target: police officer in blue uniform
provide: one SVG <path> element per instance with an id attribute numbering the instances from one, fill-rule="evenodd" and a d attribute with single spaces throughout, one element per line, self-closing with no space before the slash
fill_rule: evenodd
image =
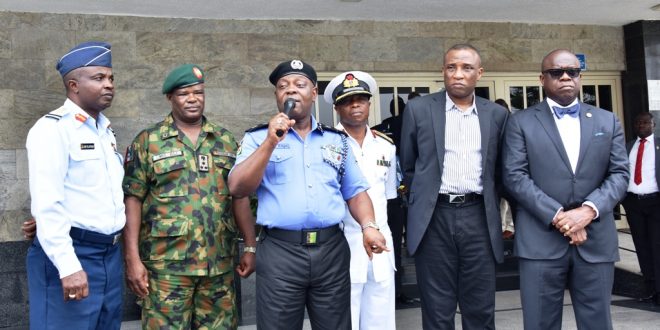
<path id="1" fill-rule="evenodd" d="M 301 329 L 306 306 L 313 329 L 351 329 L 349 272 L 350 250 L 339 225 L 345 216 L 347 203 L 351 215 L 359 222 L 363 232 L 363 244 L 369 256 L 388 250 L 385 239 L 377 228 L 372 203 L 367 193 L 368 184 L 350 151 L 345 133 L 318 123 L 311 113 L 313 104 L 317 97 L 316 73 L 310 65 L 299 60 L 284 61 L 274 69 L 269 78 L 275 89 L 275 95 L 279 111 L 268 123 L 246 131 L 235 165 L 229 177 L 229 187 L 233 197 L 244 197 L 256 191 L 258 199 L 257 223 L 264 227 L 264 234 L 257 247 L 257 328 L 262 329 Z M 284 114 L 286 99 L 293 99 L 295 105 L 288 114 Z"/>
<path id="2" fill-rule="evenodd" d="M 26 145 L 28 153 L 32 216 L 38 221 L 36 238 L 29 249 L 26 260 L 28 275 L 31 329 L 119 329 L 121 325 L 121 314 L 123 279 L 123 265 L 118 241 L 125 222 L 125 213 L 121 183 L 123 176 L 122 157 L 117 151 L 115 137 L 108 120 L 101 112 L 110 106 L 114 95 L 110 45 L 103 42 L 87 42 L 74 47 L 58 61 L 57 68 L 63 78 L 67 99 L 62 106 L 39 119 L 28 134 Z"/>

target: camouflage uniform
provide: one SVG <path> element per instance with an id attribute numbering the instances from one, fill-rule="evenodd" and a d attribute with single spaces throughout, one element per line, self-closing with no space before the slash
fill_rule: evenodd
<path id="1" fill-rule="evenodd" d="M 236 141 L 230 132 L 204 119 L 196 146 L 175 127 L 171 113 L 161 122 L 139 133 L 127 151 L 123 188 L 126 195 L 135 196 L 143 202 L 139 242 L 140 257 L 149 271 L 149 295 L 143 302 L 143 327 L 151 329 L 163 326 L 188 328 L 192 316 L 193 328 L 208 329 L 220 329 L 237 328 L 237 318 L 233 281 L 236 228 L 231 212 L 231 200 L 226 182 L 228 174 L 235 161 Z"/>

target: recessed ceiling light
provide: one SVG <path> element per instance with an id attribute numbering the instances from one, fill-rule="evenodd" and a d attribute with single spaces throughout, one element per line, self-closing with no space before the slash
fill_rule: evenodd
<path id="1" fill-rule="evenodd" d="M 651 7 L 650 9 L 654 11 L 660 11 L 660 4 L 658 4 L 656 5 Z"/>

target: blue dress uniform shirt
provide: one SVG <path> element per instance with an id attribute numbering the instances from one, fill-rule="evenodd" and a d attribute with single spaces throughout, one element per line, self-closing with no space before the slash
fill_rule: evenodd
<path id="1" fill-rule="evenodd" d="M 112 234 L 123 229 L 125 222 L 125 213 L 121 183 L 123 178 L 122 156 L 117 152 L 114 134 L 110 127 L 110 122 L 103 114 L 99 114 L 97 122 L 68 98 L 62 107 L 41 118 L 29 132 L 26 144 L 29 161 L 29 179 L 31 198 L 31 211 L 38 223 L 37 230 L 37 238 L 46 254 L 59 271 L 60 279 L 83 269 L 76 255 L 69 232 L 72 226 L 104 234 Z"/>
<path id="2" fill-rule="evenodd" d="M 363 176 L 353 155 L 344 137 L 340 134 L 323 128 L 312 115 L 312 130 L 304 140 L 291 128 L 283 141 L 279 143 L 271 155 L 261 183 L 257 190 L 258 204 L 257 223 L 270 228 L 274 227 L 283 229 L 296 230 L 328 227 L 340 223 L 346 214 L 345 201 L 368 189 L 368 182 Z M 265 127 L 245 134 L 236 162 L 237 166 L 250 156 L 266 138 L 268 131 Z M 340 177 L 338 166 L 343 160 L 345 173 Z M 344 161 L 341 157 L 347 157 Z"/>

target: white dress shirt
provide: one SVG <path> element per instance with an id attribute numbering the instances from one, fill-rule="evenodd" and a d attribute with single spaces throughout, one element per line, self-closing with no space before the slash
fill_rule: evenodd
<path id="1" fill-rule="evenodd" d="M 481 178 L 482 176 L 481 133 L 477 109 L 474 95 L 472 105 L 465 111 L 461 111 L 453 102 L 447 93 L 445 109 L 446 116 L 445 135 L 445 152 L 440 189 L 439 193 L 448 194 L 482 193 L 483 189 Z"/>
<path id="2" fill-rule="evenodd" d="M 68 98 L 63 106 L 38 120 L 29 132 L 26 144 L 29 162 L 29 181 L 31 197 L 31 212 L 37 223 L 37 238 L 46 254 L 58 270 L 61 279 L 82 269 L 81 265 L 75 254 L 69 232 L 72 226 L 104 234 L 113 234 L 123 229 L 125 222 L 122 185 L 123 174 L 123 157 L 117 152 L 115 137 L 108 120 L 103 114 L 99 114 L 97 122 Z"/>
<path id="3" fill-rule="evenodd" d="M 655 145 L 654 133 L 645 138 L 646 140 L 644 147 L 641 172 L 642 176 L 642 181 L 639 186 L 634 183 L 634 177 L 637 160 L 637 155 L 641 139 L 638 137 L 632 148 L 629 155 L 630 167 L 630 174 L 628 190 L 629 192 L 640 195 L 653 193 L 659 191 L 656 175 L 655 160 L 655 153 L 660 147 Z"/>
<path id="4" fill-rule="evenodd" d="M 355 139 L 349 136 L 348 140 L 358 165 L 369 183 L 370 188 L 367 192 L 372 201 L 375 214 L 376 222 L 386 240 L 386 245 L 391 249 L 393 245 L 391 233 L 387 220 L 387 200 L 397 198 L 396 157 L 395 146 L 381 137 L 370 131 L 369 127 L 365 126 L 367 133 L 361 147 Z M 370 262 L 363 245 L 363 239 L 361 226 L 350 214 L 347 209 L 344 221 L 344 233 L 351 249 L 350 275 L 352 283 L 366 283 L 368 266 Z M 373 254 L 372 263 L 375 281 L 380 282 L 392 277 L 395 269 L 394 254 L 392 250 L 378 254 Z M 344 130 L 342 124 L 337 124 L 336 129 Z"/>
<path id="5" fill-rule="evenodd" d="M 560 107 L 564 108 L 573 106 L 578 103 L 577 98 L 567 106 L 562 106 L 550 98 L 546 98 L 551 114 L 556 124 L 565 150 L 569 159 L 573 175 L 575 174 L 579 157 L 581 139 L 580 116 L 572 117 L 569 115 L 564 115 L 561 119 L 556 116 L 553 110 L 553 107 Z M 599 211 L 596 205 L 590 201 L 586 201 L 581 205 L 586 205 L 590 207 L 595 211 L 596 215 L 594 219 L 599 217 Z M 558 213 L 564 208 L 561 208 L 556 212 Z M 584 111 L 582 108 L 580 112 Z"/>
<path id="6" fill-rule="evenodd" d="M 553 107 L 566 107 L 561 106 L 550 98 L 546 98 L 551 112 L 558 129 L 561 139 L 569 160 L 573 173 L 575 174 L 576 169 L 579 156 L 581 132 L 580 129 L 580 116 L 574 118 L 569 115 L 565 115 L 560 119 L 554 114 Z M 578 103 L 577 98 L 569 105 L 569 107 Z"/>

